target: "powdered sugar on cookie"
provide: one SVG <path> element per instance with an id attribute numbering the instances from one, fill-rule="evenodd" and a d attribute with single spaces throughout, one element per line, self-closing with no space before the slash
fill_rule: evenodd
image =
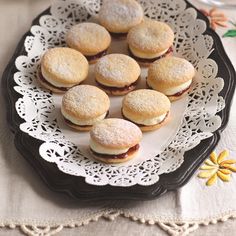
<path id="1" fill-rule="evenodd" d="M 108 96 L 103 91 L 98 88 L 94 86 L 86 85 L 81 85 L 74 87 L 67 92 L 64 96 L 62 102 L 63 109 L 70 115 L 74 116 L 77 118 L 91 118 L 96 117 L 103 114 L 108 111 L 110 105 L 110 101 Z"/>
<path id="2" fill-rule="evenodd" d="M 135 113 L 133 114 L 139 114 L 144 116 L 145 117 L 151 117 L 154 115 L 159 115 L 165 113 L 170 110 L 170 102 L 168 98 L 163 94 L 159 92 L 153 90 L 145 89 L 141 89 L 130 93 L 126 95 L 124 99 L 123 104 L 124 107 L 128 107 L 130 109 Z"/>
<path id="3" fill-rule="evenodd" d="M 130 30 L 127 37 L 128 41 L 128 44 L 132 47 L 141 51 L 153 53 L 162 52 L 162 51 L 167 49 L 171 46 L 172 46 L 174 38 L 174 34 L 170 27 L 165 23 L 153 20 L 151 21 L 146 21 L 136 26 Z"/>
<path id="4" fill-rule="evenodd" d="M 96 76 L 99 80 L 100 83 L 100 81 L 108 86 L 113 84 L 117 86 L 119 85 L 124 86 L 128 83 L 128 85 L 137 80 L 141 72 L 141 70 L 139 66 L 135 60 L 128 56 L 123 54 L 110 54 L 106 56 L 105 56 L 99 60 L 95 67 L 95 72 Z"/>
<path id="5" fill-rule="evenodd" d="M 186 60 L 185 59 L 172 56 L 173 57 L 169 57 L 163 58 L 155 62 L 150 66 L 149 73 L 148 77 L 152 77 L 156 79 L 158 81 L 163 81 L 167 84 L 174 85 L 179 85 L 186 82 L 190 80 L 194 77 L 195 71 L 195 70 L 192 64 Z"/>
<path id="6" fill-rule="evenodd" d="M 134 0 L 106 0 L 108 1 L 104 1 L 99 13 L 99 19 L 102 25 L 104 25 L 109 31 L 114 32 L 126 32 L 133 26 L 138 24 L 142 21 L 143 17 L 143 12 L 142 8 L 139 3 L 138 3 Z"/>
<path id="7" fill-rule="evenodd" d="M 108 46 L 110 45 L 111 39 L 110 35 L 106 29 L 100 25 L 93 23 L 85 22 L 87 23 L 81 23 L 74 26 L 69 30 L 66 37 L 66 41 L 69 46 L 78 50 L 87 55 L 87 54 L 91 54 L 100 52 L 107 49 Z"/>
<path id="8" fill-rule="evenodd" d="M 110 119 L 106 119 L 96 124 L 93 128 L 90 134 L 92 139 L 101 144 L 105 146 L 116 148 L 118 147 L 120 148 L 131 147 L 139 143 L 142 137 L 142 133 L 140 129 L 134 124 L 128 121 L 121 119 L 116 118 L 112 118 Z"/>

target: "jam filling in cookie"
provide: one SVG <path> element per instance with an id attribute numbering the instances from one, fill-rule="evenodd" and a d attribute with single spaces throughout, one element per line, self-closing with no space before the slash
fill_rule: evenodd
<path id="1" fill-rule="evenodd" d="M 131 155 L 138 150 L 140 145 L 138 144 L 130 148 L 129 149 L 127 152 L 120 154 L 115 155 L 101 154 L 94 151 L 90 148 L 90 149 L 93 153 L 99 157 L 113 159 L 123 159 L 130 155 Z"/>
<path id="2" fill-rule="evenodd" d="M 123 87 L 114 87 L 106 86 L 100 83 L 96 80 L 96 82 L 101 88 L 106 90 L 113 91 L 113 92 L 116 91 L 120 91 L 120 92 L 132 90 L 135 88 L 138 82 L 138 80 L 131 84 Z"/>
<path id="3" fill-rule="evenodd" d="M 38 73 L 39 80 L 40 80 L 44 83 L 48 84 L 49 86 L 62 91 L 64 92 L 69 90 L 71 88 L 63 87 L 58 87 L 52 84 L 45 79 L 42 74 L 41 69 L 40 69 Z"/>
<path id="4" fill-rule="evenodd" d="M 65 122 L 69 125 L 73 126 L 77 126 L 85 128 L 89 128 L 93 126 L 94 125 L 79 125 L 72 122 L 64 117 Z M 109 111 L 107 111 L 105 118 L 107 118 L 109 114 Z"/>
<path id="5" fill-rule="evenodd" d="M 131 122 L 140 127 L 149 127 L 146 125 L 136 123 L 133 121 L 132 121 L 126 117 L 125 116 L 121 110 L 122 115 L 124 118 L 125 119 Z M 162 121 L 157 124 L 161 124 L 165 121 L 168 116 L 169 112 L 167 112 L 166 115 Z M 155 125 L 157 125 L 156 123 Z"/>
<path id="6" fill-rule="evenodd" d="M 172 95 L 167 95 L 170 96 L 179 97 L 180 96 L 188 90 L 190 90 L 188 89 L 192 86 L 191 85 L 189 86 L 185 89 L 179 92 Z"/>
<path id="7" fill-rule="evenodd" d="M 176 93 L 172 95 L 165 95 L 168 97 L 172 96 L 177 97 L 179 97 L 180 96 L 188 90 L 190 89 L 191 85 L 191 83 L 188 87 L 183 90 Z M 146 80 L 146 85 L 148 89 L 154 89 L 152 87 L 148 85 L 147 81 Z"/>
<path id="8" fill-rule="evenodd" d="M 128 51 L 130 56 L 136 60 L 141 63 L 151 63 L 155 61 L 164 57 L 173 52 L 173 48 L 171 47 L 162 55 L 158 57 L 154 58 L 142 58 L 135 56 L 129 48 L 128 46 Z"/>
<path id="9" fill-rule="evenodd" d="M 92 56 L 85 55 L 86 59 L 89 61 L 91 61 L 96 60 L 106 55 L 107 53 L 107 49 L 95 55 L 90 55 Z"/>

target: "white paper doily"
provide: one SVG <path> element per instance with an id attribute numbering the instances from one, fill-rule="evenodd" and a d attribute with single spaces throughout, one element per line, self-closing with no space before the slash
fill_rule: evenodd
<path id="1" fill-rule="evenodd" d="M 192 90 L 186 99 L 187 103 L 182 115 L 182 120 L 172 138 L 162 147 L 161 151 L 151 157 L 136 163 L 115 166 L 99 163 L 90 158 L 87 158 L 80 146 L 67 139 L 57 121 L 58 113 L 54 101 L 56 97 L 41 88 L 37 83 L 37 77 L 36 73 L 41 55 L 50 47 L 65 46 L 65 34 L 71 26 L 77 23 L 89 20 L 92 16 L 95 20 L 101 4 L 99 0 L 76 0 L 70 1 L 58 0 L 51 6 L 51 15 L 43 15 L 40 19 L 40 25 L 34 25 L 31 29 L 32 36 L 28 36 L 25 41 L 26 55 L 19 56 L 16 60 L 16 66 L 19 71 L 14 74 L 14 79 L 17 84 L 14 89 L 23 96 L 15 104 L 17 112 L 24 121 L 19 128 L 33 137 L 44 141 L 39 150 L 42 158 L 50 162 L 55 162 L 60 170 L 70 175 L 83 176 L 87 183 L 96 185 L 131 186 L 136 184 L 145 185 L 151 185 L 158 181 L 160 174 L 174 171 L 182 164 L 184 152 L 198 145 L 202 139 L 210 137 L 221 125 L 221 118 L 215 114 L 224 108 L 224 99 L 218 95 L 224 84 L 223 79 L 216 77 L 218 68 L 216 62 L 207 58 L 212 51 L 213 39 L 207 35 L 203 35 L 206 28 L 205 22 L 196 18 L 197 12 L 192 8 L 186 8 L 186 3 L 182 0 L 155 0 L 141 1 L 146 16 L 166 22 L 171 26 L 175 33 L 174 49 L 176 53 L 191 61 L 197 70 L 197 79 Z"/>

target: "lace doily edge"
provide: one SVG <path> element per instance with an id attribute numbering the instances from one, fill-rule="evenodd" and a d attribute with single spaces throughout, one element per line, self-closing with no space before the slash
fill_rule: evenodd
<path id="1" fill-rule="evenodd" d="M 207 226 L 211 224 L 216 224 L 220 222 L 224 222 L 230 219 L 236 219 L 236 211 L 229 212 L 220 214 L 214 217 L 196 220 L 185 220 L 181 219 L 171 220 L 153 219 L 137 216 L 132 213 L 128 213 L 121 210 L 110 209 L 101 212 L 97 212 L 81 220 L 76 219 L 72 220 L 68 224 L 68 221 L 64 223 L 44 223 L 38 223 L 27 222 L 27 220 L 20 221 L 11 219 L 12 220 L 0 221 L 0 228 L 4 228 L 13 229 L 19 228 L 25 235 L 34 236 L 38 235 L 39 233 L 46 236 L 54 235 L 60 232 L 65 228 L 75 228 L 81 226 L 85 226 L 92 222 L 95 222 L 103 218 L 112 221 L 116 220 L 118 216 L 140 223 L 148 225 L 155 225 L 167 233 L 172 236 L 187 235 L 192 232 L 196 230 L 201 226 Z"/>
<path id="2" fill-rule="evenodd" d="M 33 21 L 33 25 L 37 23 L 34 22 L 37 22 L 40 16 L 48 12 L 50 10 L 48 9 L 46 10 Z M 197 9 L 195 8 L 190 4 L 189 5 L 197 11 Z M 224 56 L 224 52 L 223 50 L 223 54 Z M 202 13 L 197 12 L 200 14 Z M 27 32 L 26 35 L 28 35 Z M 30 34 L 29 31 L 28 33 Z M 17 126 L 16 128 L 18 128 Z M 203 16 L 203 15 L 202 14 L 202 16 Z M 205 21 L 205 18 L 204 19 Z M 212 35 L 212 32 L 211 33 Z M 215 36 L 216 36 L 216 35 L 215 34 Z M 10 123 L 10 122 L 9 121 L 9 123 Z M 222 126 L 223 128 L 223 125 Z M 15 128 L 15 127 L 14 126 L 14 128 Z"/>

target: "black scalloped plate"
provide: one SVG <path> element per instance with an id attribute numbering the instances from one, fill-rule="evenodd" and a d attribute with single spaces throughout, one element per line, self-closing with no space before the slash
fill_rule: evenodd
<path id="1" fill-rule="evenodd" d="M 20 55 L 25 55 L 24 45 L 25 37 L 32 34 L 28 31 L 21 39 L 13 56 L 5 70 L 2 78 L 3 92 L 6 99 L 7 109 L 7 119 L 11 129 L 15 135 L 15 145 L 17 149 L 22 155 L 33 167 L 50 189 L 57 192 L 66 193 L 75 198 L 82 200 L 123 199 L 144 200 L 153 199 L 170 190 L 176 189 L 187 183 L 190 178 L 198 168 L 201 163 L 206 159 L 215 147 L 220 139 L 220 135 L 226 126 L 228 121 L 231 103 L 235 88 L 236 82 L 236 74 L 232 65 L 224 50 L 223 46 L 219 37 L 209 26 L 208 19 L 203 15 L 193 6 L 187 2 L 187 6 L 195 8 L 198 13 L 198 17 L 207 23 L 207 29 L 205 34 L 212 36 L 214 40 L 214 50 L 209 57 L 216 61 L 218 65 L 218 76 L 224 79 L 225 85 L 220 94 L 226 100 L 226 108 L 217 114 L 222 118 L 222 125 L 211 137 L 203 141 L 197 146 L 184 154 L 184 163 L 175 171 L 168 174 L 162 174 L 158 182 L 150 186 L 135 185 L 130 187 L 116 187 L 108 185 L 104 186 L 96 186 L 87 184 L 83 177 L 78 177 L 65 174 L 58 169 L 55 163 L 49 163 L 39 156 L 39 147 L 43 142 L 30 136 L 19 129 L 19 125 L 24 121 L 18 115 L 15 108 L 15 103 L 20 96 L 14 89 L 15 83 L 12 77 L 16 71 L 15 62 L 16 58 Z M 50 14 L 50 10 L 48 9 L 43 12 L 33 21 L 32 25 L 39 24 L 39 18 L 43 15 Z"/>

